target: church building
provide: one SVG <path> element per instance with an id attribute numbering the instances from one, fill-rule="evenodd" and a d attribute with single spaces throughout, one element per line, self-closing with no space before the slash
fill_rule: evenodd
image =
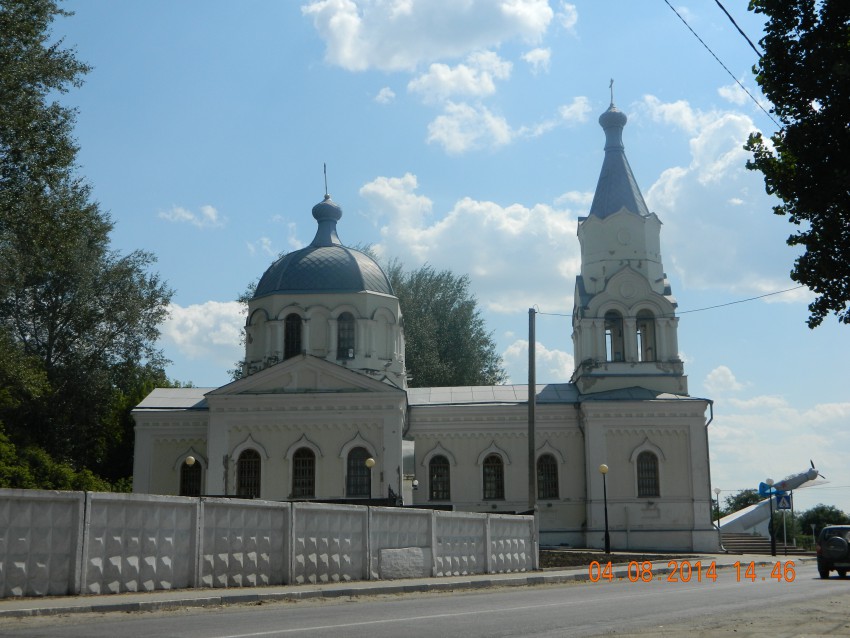
<path id="1" fill-rule="evenodd" d="M 576 369 L 570 382 L 535 386 L 534 474 L 529 472 L 529 386 L 407 388 L 403 314 L 386 275 L 372 257 L 342 244 L 336 231 L 343 211 L 328 195 L 312 209 L 318 228 L 310 245 L 279 258 L 263 275 L 248 306 L 243 377 L 220 388 L 156 389 L 135 408 L 134 491 L 142 493 L 249 497 L 271 500 L 315 500 L 370 504 L 381 503 L 484 512 L 526 512 L 529 508 L 529 475 L 536 476 L 536 502 L 541 544 L 603 548 L 606 520 L 612 549 L 717 551 L 719 538 L 712 522 L 707 428 L 711 420 L 711 400 L 691 397 L 678 350 L 676 304 L 661 261 L 659 218 L 648 210 L 625 155 L 621 136 L 628 117 L 613 105 L 598 119 L 605 133 L 605 157 L 589 215 L 578 220 L 582 270 L 576 279 L 572 325 Z"/>

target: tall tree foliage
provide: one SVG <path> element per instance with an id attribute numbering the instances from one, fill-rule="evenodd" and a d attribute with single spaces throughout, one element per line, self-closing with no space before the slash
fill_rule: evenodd
<path id="1" fill-rule="evenodd" d="M 387 275 L 399 300 L 403 317 L 406 348 L 406 364 L 412 387 L 491 385 L 503 383 L 507 376 L 493 340 L 478 309 L 476 300 L 469 290 L 470 281 L 468 275 L 459 276 L 448 270 L 438 271 L 428 265 L 407 272 L 399 261 L 395 260 L 387 267 Z"/>
<path id="2" fill-rule="evenodd" d="M 9 375 L 10 361 L 24 362 L 47 382 L 43 391 L 4 407 L 0 413 L 11 441 L 24 449 L 35 446 L 76 468 L 87 467 L 103 474 L 127 474 L 133 458 L 110 464 L 110 451 L 129 436 L 118 415 L 123 399 L 162 374 L 163 357 L 155 345 L 159 323 L 165 318 L 171 291 L 149 268 L 156 259 L 148 252 L 136 251 L 124 256 L 109 248 L 112 221 L 91 198 L 90 188 L 78 174 L 75 160 L 78 149 L 72 135 L 76 112 L 54 99 L 79 83 L 89 67 L 75 58 L 74 52 L 53 39 L 50 29 L 55 18 L 70 15 L 58 7 L 56 0 L 0 0 L 0 257 L 0 333 L 13 358 L 0 360 L 0 376 Z"/>
<path id="3" fill-rule="evenodd" d="M 760 502 L 763 498 L 759 495 L 757 490 L 753 489 L 746 489 L 730 495 L 724 499 L 724 506 L 721 510 L 720 515 L 725 516 L 733 513 Z"/>
<path id="4" fill-rule="evenodd" d="M 780 122 L 780 129 L 767 140 L 759 133 L 752 134 L 745 148 L 754 154 L 747 167 L 763 172 L 767 193 L 776 195 L 782 203 L 774 207 L 775 214 L 786 216 L 798 228 L 787 240 L 789 245 L 802 247 L 805 251 L 795 261 L 790 277 L 814 291 L 818 296 L 810 305 L 809 328 L 817 327 L 829 313 L 834 313 L 841 323 L 850 323 L 850 163 L 847 154 L 850 144 L 850 4 L 845 0 L 750 0 L 750 10 L 767 16 L 765 35 L 760 42 L 764 53 L 755 69 L 757 83 L 773 105 L 773 112 Z"/>
<path id="5" fill-rule="evenodd" d="M 803 512 L 798 516 L 803 533 L 810 533 L 812 524 L 815 524 L 815 535 L 825 526 L 833 524 L 846 524 L 850 523 L 850 516 L 838 508 L 830 505 L 819 504 Z"/>

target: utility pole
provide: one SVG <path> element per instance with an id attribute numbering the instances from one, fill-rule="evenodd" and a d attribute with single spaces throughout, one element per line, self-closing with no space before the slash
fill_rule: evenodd
<path id="1" fill-rule="evenodd" d="M 536 312 L 534 308 L 529 308 L 529 340 L 528 351 L 529 355 L 528 370 L 528 492 L 529 511 L 534 511 L 536 504 L 537 496 L 535 450 L 536 369 L 535 348 L 536 343 L 535 326 L 535 318 Z"/>

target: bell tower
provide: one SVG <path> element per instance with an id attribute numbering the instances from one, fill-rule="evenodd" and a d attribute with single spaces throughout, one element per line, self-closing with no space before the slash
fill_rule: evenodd
<path id="1" fill-rule="evenodd" d="M 581 247 L 581 271 L 576 280 L 572 326 L 576 368 L 572 380 L 583 394 L 634 387 L 641 387 L 652 391 L 687 395 L 687 380 L 678 351 L 676 303 L 663 269 L 660 247 L 661 221 L 647 207 L 625 155 L 622 134 L 628 117 L 614 106 L 613 101 L 599 119 L 606 138 L 603 164 L 589 214 L 579 219 L 577 233 Z"/>

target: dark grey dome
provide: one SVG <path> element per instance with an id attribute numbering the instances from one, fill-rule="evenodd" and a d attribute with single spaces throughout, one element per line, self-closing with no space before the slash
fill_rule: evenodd
<path id="1" fill-rule="evenodd" d="M 297 293 L 342 293 L 366 291 L 394 295 L 392 288 L 384 272 L 372 258 L 360 251 L 342 246 L 336 232 L 336 224 L 342 214 L 341 208 L 326 195 L 324 201 L 313 207 L 313 215 L 318 223 L 317 233 L 310 245 L 286 255 L 278 260 L 265 272 L 257 286 L 254 298 L 274 294 Z"/>
<path id="2" fill-rule="evenodd" d="M 622 137 L 623 130 L 628 120 L 626 115 L 612 104 L 599 118 L 599 122 L 603 129 L 606 137 L 605 154 L 599 179 L 591 206 L 589 215 L 604 218 L 614 214 L 624 208 L 637 215 L 646 216 L 650 214 L 625 155 Z"/>

